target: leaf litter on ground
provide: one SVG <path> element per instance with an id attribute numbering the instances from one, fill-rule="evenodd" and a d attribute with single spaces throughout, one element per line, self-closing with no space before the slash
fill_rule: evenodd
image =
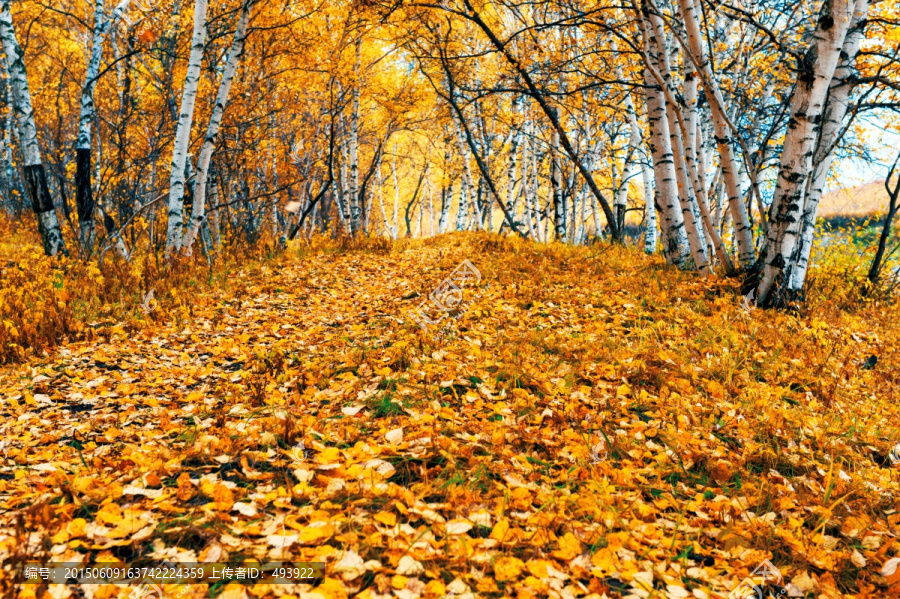
<path id="1" fill-rule="evenodd" d="M 875 305 L 850 313 L 821 305 L 804 313 L 747 311 L 735 282 L 671 271 L 661 261 L 625 248 L 541 246 L 483 235 L 456 234 L 381 251 L 287 253 L 276 268 L 243 272 L 244 290 L 199 299 L 189 323 L 152 322 L 136 333 L 113 329 L 109 338 L 69 344 L 49 356 L 1 371 L 0 562 L 24 557 L 53 562 L 287 560 L 325 563 L 323 575 L 312 584 L 185 585 L 178 597 L 351 597 L 724 597 L 766 558 L 779 568 L 789 597 L 888 597 L 900 590 L 898 527 L 898 368 L 898 308 Z M 468 308 L 424 332 L 411 313 L 463 258 L 477 265 L 483 277 Z M 128 597 L 129 586 L 20 585 L 20 597 Z"/>

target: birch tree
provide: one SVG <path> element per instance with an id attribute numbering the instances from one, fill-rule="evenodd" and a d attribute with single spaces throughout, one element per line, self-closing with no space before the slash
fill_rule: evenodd
<path id="1" fill-rule="evenodd" d="M 13 109 L 18 127 L 18 136 L 23 163 L 25 190 L 36 215 L 45 253 L 55 257 L 58 253 L 68 254 L 62 232 L 48 185 L 46 172 L 42 159 L 37 137 L 37 130 L 23 53 L 16 36 L 10 6 L 10 0 L 0 0 L 0 38 L 6 58 L 13 100 Z"/>
<path id="2" fill-rule="evenodd" d="M 355 234 L 360 230 L 359 165 L 358 147 L 359 141 L 360 79 L 360 56 L 363 38 L 359 37 L 356 44 L 356 57 L 354 66 L 349 138 L 349 167 L 350 171 L 349 192 L 350 228 L 351 234 Z"/>
<path id="3" fill-rule="evenodd" d="M 646 64 L 644 71 L 645 90 L 644 94 L 650 138 L 649 145 L 653 160 L 655 187 L 655 201 L 660 214 L 660 227 L 662 232 L 663 252 L 668 262 L 680 267 L 685 265 L 690 251 L 687 240 L 682 213 L 678 204 L 678 192 L 674 161 L 669 130 L 666 104 L 661 85 L 651 74 L 652 64 Z M 641 28 L 643 49 L 649 63 L 655 63 L 656 47 L 650 43 L 645 11 L 639 24 Z"/>
<path id="4" fill-rule="evenodd" d="M 757 301 L 762 305 L 780 305 L 789 302 L 789 284 L 797 259 L 794 251 L 800 232 L 804 207 L 806 184 L 812 170 L 812 158 L 820 127 L 827 96 L 853 16 L 854 4 L 848 0 L 826 0 L 821 7 L 813 37 L 801 64 L 791 105 L 791 116 L 783 147 L 775 192 L 769 215 L 769 222 L 763 271 L 758 290 Z"/>
<path id="5" fill-rule="evenodd" d="M 802 289 L 808 267 L 815 231 L 817 211 L 832 165 L 835 149 L 844 125 L 848 111 L 855 72 L 854 64 L 860 49 L 860 45 L 865 33 L 866 18 L 869 8 L 869 0 L 855 0 L 852 20 L 840 54 L 840 58 L 829 87 L 827 101 L 813 159 L 813 172 L 807 183 L 806 197 L 802 214 L 801 234 L 799 240 L 800 245 L 796 253 L 796 265 L 793 269 L 788 288 L 790 294 L 795 297 Z"/>
<path id="6" fill-rule="evenodd" d="M 694 61 L 708 98 L 718 147 L 723 178 L 728 196 L 728 202 L 735 228 L 735 237 L 738 248 L 739 263 L 745 267 L 751 266 L 755 258 L 752 235 L 747 211 L 739 190 L 737 174 L 738 168 L 733 149 L 732 126 L 727 117 L 724 100 L 720 89 L 713 74 L 701 36 L 693 0 L 678 0 L 680 15 L 688 42 L 683 49 L 688 60 Z"/>
<path id="7" fill-rule="evenodd" d="M 207 0 L 194 0 L 193 29 L 190 54 L 176 129 L 171 168 L 169 190 L 166 256 L 171 257 L 181 249 L 182 235 L 183 208 L 185 189 L 185 168 L 200 76 L 201 64 L 206 36 Z"/>
<path id="8" fill-rule="evenodd" d="M 252 0 L 245 0 L 238 18 L 232 43 L 225 61 L 225 68 L 220 82 L 198 161 L 194 196 L 190 224 L 184 236 L 182 247 L 185 255 L 191 255 L 193 242 L 205 219 L 206 192 L 210 166 L 223 116 L 227 105 L 232 84 L 244 47 L 252 4 Z"/>

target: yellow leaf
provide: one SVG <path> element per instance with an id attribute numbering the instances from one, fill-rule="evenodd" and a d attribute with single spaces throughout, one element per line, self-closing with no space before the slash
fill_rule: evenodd
<path id="1" fill-rule="evenodd" d="M 558 540 L 559 547 L 556 551 L 552 552 L 552 555 L 560 560 L 567 561 L 571 560 L 578 556 L 581 552 L 581 545 L 578 539 L 571 533 L 567 533 Z"/>
<path id="2" fill-rule="evenodd" d="M 118 523 L 122 521 L 122 512 L 120 506 L 110 501 L 102 506 L 95 516 L 95 520 L 103 524 L 117 525 Z"/>
<path id="3" fill-rule="evenodd" d="M 501 581 L 506 581 L 516 579 L 525 567 L 525 564 L 517 558 L 504 556 L 496 559 L 494 563 L 494 572 L 496 580 Z"/>
<path id="4" fill-rule="evenodd" d="M 552 564 L 547 560 L 532 560 L 526 563 L 526 566 L 529 572 L 535 577 L 539 579 L 548 577 L 547 567 Z"/>
<path id="5" fill-rule="evenodd" d="M 315 588 L 315 592 L 323 597 L 323 599 L 347 599 L 348 595 L 341 582 L 332 578 L 326 578 Z"/>
<path id="6" fill-rule="evenodd" d="M 226 486 L 220 483 L 215 486 L 213 497 L 217 509 L 221 511 L 230 511 L 234 503 L 234 499 L 232 491 Z"/>
<path id="7" fill-rule="evenodd" d="M 408 577 L 400 575 L 397 575 L 392 578 L 391 583 L 393 588 L 399 590 L 405 588 L 408 581 Z"/>
<path id="8" fill-rule="evenodd" d="M 317 522 L 299 530 L 298 538 L 297 542 L 302 545 L 317 545 L 321 544 L 332 536 L 335 531 L 333 526 L 325 522 Z"/>
<path id="9" fill-rule="evenodd" d="M 497 522 L 494 526 L 490 535 L 490 538 L 494 539 L 500 542 L 507 540 L 508 531 L 510 527 L 508 519 L 502 519 Z"/>
<path id="10" fill-rule="evenodd" d="M 106 535 L 112 539 L 119 539 L 128 537 L 142 528 L 147 523 L 149 519 L 141 514 L 135 513 L 130 510 L 126 510 L 126 513 L 122 516 L 121 520 L 115 528 Z"/>
<path id="11" fill-rule="evenodd" d="M 396 525 L 397 519 L 396 515 L 390 512 L 380 511 L 373 516 L 374 520 L 388 526 L 392 527 Z"/>

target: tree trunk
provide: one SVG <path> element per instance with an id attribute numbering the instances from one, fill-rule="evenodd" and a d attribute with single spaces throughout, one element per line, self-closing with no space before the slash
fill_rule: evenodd
<path id="1" fill-rule="evenodd" d="M 93 33 L 90 56 L 85 75 L 85 82 L 82 89 L 77 139 L 75 149 L 76 155 L 75 194 L 80 233 L 80 243 L 86 255 L 91 253 L 93 242 L 93 223 L 94 203 L 91 179 L 92 124 L 96 117 L 96 112 L 93 97 L 102 59 L 105 18 L 104 17 L 104 0 L 96 0 L 95 4 Z"/>
<path id="2" fill-rule="evenodd" d="M 556 111 L 547 100 L 545 96 L 535 83 L 529 73 L 513 55 L 508 44 L 504 44 L 484 21 L 474 7 L 471 0 L 463 0 L 468 13 L 463 15 L 472 21 L 483 31 L 497 51 L 499 51 L 522 79 L 534 99 L 548 118 L 552 126 L 559 136 L 559 141 L 575 165 L 602 207 L 612 230 L 614 240 L 620 240 L 620 233 L 615 227 L 615 219 L 608 201 L 604 197 L 589 171 L 585 167 L 584 163 L 578 156 L 556 115 Z"/>
<path id="3" fill-rule="evenodd" d="M 679 0 L 679 7 L 684 25 L 690 51 L 697 63 L 710 105 L 711 113 L 720 156 L 720 163 L 728 197 L 728 201 L 735 227 L 735 238 L 738 248 L 738 260 L 743 267 L 751 266 L 755 258 L 751 228 L 746 208 L 739 190 L 737 162 L 734 155 L 732 133 L 725 111 L 723 98 L 715 79 L 703 45 L 693 0 Z"/>
<path id="4" fill-rule="evenodd" d="M 219 86 L 198 162 L 193 205 L 190 225 L 183 239 L 183 250 L 186 255 L 191 255 L 193 242 L 205 218 L 206 195 L 207 183 L 210 165 L 222 119 L 228 102 L 231 87 L 243 50 L 250 13 L 251 1 L 245 0 L 237 24 L 232 44 L 227 58 L 224 72 Z"/>
<path id="5" fill-rule="evenodd" d="M 348 164 L 349 163 L 348 146 L 348 142 L 346 138 L 347 129 L 344 122 L 343 116 L 341 116 L 341 137 L 340 148 L 341 162 L 339 174 L 339 191 L 336 197 L 340 222 L 343 231 L 350 231 L 349 214 L 349 198 L 350 194 L 349 187 Z"/>
<path id="6" fill-rule="evenodd" d="M 540 240 L 537 236 L 537 230 L 534 225 L 535 212 L 532 191 L 529 174 L 530 170 L 531 143 L 531 122 L 527 121 L 525 126 L 526 128 L 526 136 L 522 148 L 522 190 L 524 198 L 524 215 L 529 233 L 529 236 L 534 240 Z"/>
<path id="7" fill-rule="evenodd" d="M 551 187 L 554 215 L 554 225 L 557 240 L 564 243 L 568 241 L 567 228 L 566 207 L 563 200 L 562 179 L 562 174 L 560 166 L 559 151 L 559 134 L 555 129 L 551 131 L 551 149 L 550 153 L 551 169 Z"/>
<path id="8" fill-rule="evenodd" d="M 166 253 L 168 259 L 180 250 L 182 242 L 182 216 L 185 191 L 185 182 L 184 175 L 199 81 L 201 64 L 206 36 L 207 0 L 195 0 L 194 9 L 191 47 L 174 142 L 169 194 Z"/>
<path id="9" fill-rule="evenodd" d="M 655 202 L 660 214 L 660 226 L 663 244 L 663 253 L 669 263 L 681 267 L 685 265 L 690 251 L 685 231 L 682 213 L 678 204 L 678 194 L 675 167 L 668 124 L 667 109 L 661 87 L 650 74 L 650 64 L 644 70 L 645 89 L 644 93 L 650 137 L 649 144 L 652 156 L 655 184 Z M 641 21 L 644 51 L 649 61 L 654 62 L 656 53 L 655 44 L 650 44 L 646 21 Z"/>
<path id="10" fill-rule="evenodd" d="M 352 102 L 350 120 L 349 143 L 349 167 L 350 171 L 349 192 L 350 229 L 352 234 L 356 234 L 360 228 L 359 168 L 358 155 L 358 141 L 360 98 L 360 61 L 362 38 L 360 37 L 356 44 L 356 59 L 354 65 L 354 77 L 352 93 Z"/>
<path id="11" fill-rule="evenodd" d="M 216 174 L 214 173 L 210 179 L 210 193 L 212 208 L 210 212 L 210 228 L 212 244 L 214 251 L 218 251 L 221 246 L 221 233 L 218 203 L 219 193 Z"/>
<path id="12" fill-rule="evenodd" d="M 26 70 L 23 60 L 24 55 L 16 37 L 10 9 L 10 0 L 1 0 L 0 5 L 0 41 L 6 54 L 13 100 L 13 108 L 18 125 L 18 137 L 22 152 L 25 189 L 37 218 L 44 251 L 52 257 L 60 253 L 68 255 L 61 229 L 50 193 L 45 169 L 42 161 L 37 138 L 37 132 Z"/>
<path id="13" fill-rule="evenodd" d="M 640 164 L 644 193 L 645 215 L 644 219 L 645 223 L 644 248 L 645 253 L 652 254 L 656 252 L 657 240 L 655 204 L 653 200 L 652 173 L 648 163 L 649 155 L 646 160 L 640 160 Z M 629 125 L 630 144 L 634 152 L 643 152 L 642 148 L 640 128 L 637 119 L 636 110 L 630 93 L 626 95 L 625 104 Z M 617 66 L 617 77 L 622 81 L 621 69 Z"/>
<path id="14" fill-rule="evenodd" d="M 890 169 L 884 182 L 884 186 L 889 198 L 889 202 L 888 211 L 885 217 L 885 221 L 880 235 L 875 257 L 874 257 L 867 276 L 868 283 L 873 286 L 878 283 L 887 244 L 887 241 L 890 234 L 892 222 L 900 207 L 898 200 L 900 197 L 900 177 L 899 175 L 892 189 L 891 184 L 891 180 L 896 169 L 900 161 L 900 153 Z"/>
<path id="15" fill-rule="evenodd" d="M 520 127 L 515 126 L 510 142 L 509 157 L 509 161 L 507 169 L 507 179 L 506 202 L 515 218 L 516 211 L 517 206 L 514 202 L 514 194 L 516 186 L 518 173 L 518 148 L 522 132 Z M 514 105 L 513 114 L 517 116 L 518 112 Z M 491 218 L 489 214 L 489 223 Z"/>
<path id="16" fill-rule="evenodd" d="M 833 77 L 828 94 L 827 104 L 824 111 L 821 130 L 813 159 L 814 170 L 808 184 L 807 195 L 803 212 L 802 227 L 797 263 L 793 269 L 789 285 L 789 292 L 793 295 L 799 294 L 805 280 L 814 237 L 818 206 L 823 193 L 834 156 L 834 150 L 838 142 L 848 110 L 855 72 L 854 66 L 864 34 L 865 22 L 869 8 L 869 0 L 856 0 L 853 18 L 842 48 L 840 60 Z"/>
<path id="17" fill-rule="evenodd" d="M 441 201 L 441 210 L 438 222 L 438 233 L 443 234 L 446 230 L 450 207 L 452 199 L 452 182 L 450 184 L 442 188 Z"/>
<path id="18" fill-rule="evenodd" d="M 663 79 L 660 83 L 667 102 L 666 111 L 678 191 L 684 225 L 694 265 L 703 275 L 711 272 L 703 230 L 698 214 L 697 201 L 688 162 L 691 158 L 685 154 L 685 136 L 679 126 L 680 106 L 674 101 L 675 91 L 672 81 L 669 57 L 669 50 L 661 17 L 650 13 L 649 20 L 649 30 L 652 34 L 650 40 L 651 48 L 655 45 L 656 59 L 653 66 Z"/>
<path id="19" fill-rule="evenodd" d="M 783 147 L 780 166 L 773 201 L 771 205 L 763 272 L 758 289 L 757 301 L 762 306 L 783 305 L 788 302 L 789 281 L 796 263 L 795 247 L 799 236 L 804 206 L 804 192 L 812 167 L 812 158 L 829 87 L 833 78 L 852 16 L 852 7 L 847 0 L 826 0 L 823 4 L 814 35 L 814 41 L 810 44 L 799 72 L 791 106 L 791 115 Z"/>

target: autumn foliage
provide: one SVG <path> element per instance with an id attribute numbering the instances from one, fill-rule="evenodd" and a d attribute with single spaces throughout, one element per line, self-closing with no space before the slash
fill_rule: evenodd
<path id="1" fill-rule="evenodd" d="M 0 234 L 5 241 L 0 244 L 0 278 L 4 282 L 0 291 L 0 364 L 18 362 L 43 353 L 66 341 L 95 338 L 114 327 L 131 332 L 159 319 L 164 309 L 166 320 L 178 322 L 190 317 L 195 304 L 194 290 L 234 286 L 238 281 L 229 277 L 237 265 L 262 262 L 274 256 L 274 241 L 251 246 L 239 241 L 225 246 L 212 264 L 200 256 L 192 260 L 181 260 L 168 264 L 145 244 L 135 247 L 133 259 L 127 262 L 112 255 L 100 262 L 44 255 L 36 232 L 18 226 L 0 217 Z"/>
<path id="2" fill-rule="evenodd" d="M 880 599 L 900 596 L 900 304 L 900 241 L 890 221 L 900 209 L 899 157 L 887 156 L 871 132 L 900 130 L 900 28 L 896 0 L 745 1 L 449 0 L 58 0 L 0 0 L 0 599 L 349 599 L 742 599 L 771 597 Z M 25 565 L 273 564 L 315 563 L 315 577 L 285 585 L 259 580 L 204 582 L 189 574 L 148 591 L 146 578 L 115 584 L 26 582 Z M 852 159 L 884 167 L 888 214 L 830 223 L 833 180 Z"/>
<path id="3" fill-rule="evenodd" d="M 900 589 L 896 468 L 898 403 L 898 307 L 870 299 L 845 310 L 829 297 L 813 295 L 802 313 L 770 312 L 744 306 L 735 282 L 696 278 L 627 247 L 544 245 L 483 234 L 455 234 L 435 239 L 350 247 L 327 241 L 294 245 L 281 258 L 234 272 L 240 286 L 191 288 L 193 312 L 182 319 L 166 311 L 134 328 L 116 327 L 1 373 L 4 463 L 0 471 L 0 555 L 62 561 L 223 561 L 246 558 L 321 561 L 327 566 L 315 586 L 191 585 L 165 589 L 182 596 L 267 597 L 528 597 L 725 596 L 764 558 L 778 566 L 791 597 L 889 597 Z M 411 310 L 464 258 L 481 271 L 480 297 L 438 339 L 412 322 Z M 94 596 L 127 596 L 128 587 L 100 586 Z M 823 270 L 816 285 L 840 281 L 840 272 Z M 20 597 L 40 595 L 41 587 L 22 585 Z"/>

